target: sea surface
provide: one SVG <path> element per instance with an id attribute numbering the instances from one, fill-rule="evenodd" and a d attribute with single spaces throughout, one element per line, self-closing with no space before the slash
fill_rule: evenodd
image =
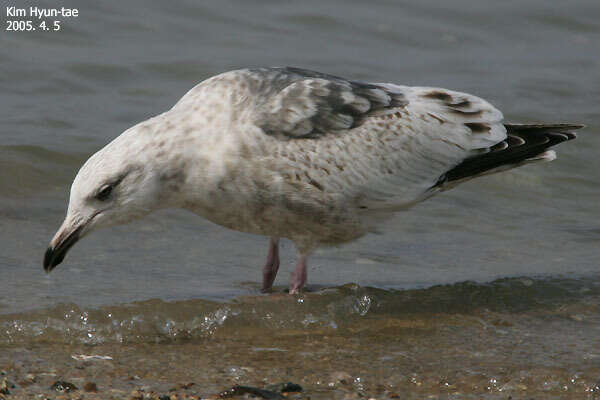
<path id="1" fill-rule="evenodd" d="M 226 372 L 252 362 L 257 381 L 271 374 L 254 354 L 289 352 L 289 357 L 270 357 L 273 372 L 293 358 L 296 377 L 315 398 L 331 398 L 331 392 L 342 386 L 341 371 L 353 377 L 345 392 L 381 398 L 401 389 L 406 399 L 443 394 L 449 398 L 494 398 L 508 394 L 545 398 L 595 398 L 600 382 L 600 23 L 600 2 L 593 0 L 570 2 L 527 1 L 485 2 L 475 0 L 441 1 L 189 1 L 7 1 L 6 6 L 77 7 L 78 18 L 62 18 L 60 31 L 8 32 L 4 23 L 0 39 L 0 343 L 0 368 L 16 374 L 29 374 L 42 353 L 47 355 L 47 369 L 68 346 L 96 346 L 98 351 L 164 354 L 166 366 L 173 355 L 196 354 L 173 343 L 200 347 L 216 354 L 202 366 L 210 393 L 229 382 L 244 382 L 244 377 Z M 64 218 L 71 183 L 83 161 L 129 127 L 170 108 L 189 88 L 212 75 L 242 66 L 299 66 L 359 80 L 450 88 L 482 96 L 503 111 L 507 121 L 586 123 L 577 140 L 557 146 L 558 160 L 475 180 L 423 203 L 389 221 L 383 232 L 341 247 L 318 250 L 310 259 L 308 292 L 296 298 L 283 293 L 296 260 L 293 243 L 283 241 L 282 263 L 273 294 L 262 295 L 259 288 L 268 239 L 225 229 L 182 210 L 163 210 L 135 223 L 93 233 L 76 245 L 53 273 L 44 274 L 41 263 L 45 249 Z M 159 389 L 166 379 L 200 379 L 187 369 L 175 377 L 153 377 Z M 75 361 L 67 358 L 59 369 L 67 378 Z M 38 386 L 16 385 L 17 394 Z M 130 354 L 124 369 L 139 362 Z M 262 343 L 271 336 L 276 345 Z"/>

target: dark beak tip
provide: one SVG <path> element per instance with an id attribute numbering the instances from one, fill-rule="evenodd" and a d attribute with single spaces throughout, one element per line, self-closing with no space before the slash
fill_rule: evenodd
<path id="1" fill-rule="evenodd" d="M 48 247 L 44 255 L 43 266 L 45 272 L 48 273 L 55 267 L 51 265 L 54 253 L 54 249 L 50 246 L 51 247 Z"/>
<path id="2" fill-rule="evenodd" d="M 52 245 L 48 247 L 44 255 L 43 266 L 44 270 L 48 273 L 50 272 L 58 265 L 63 261 L 69 249 L 79 240 L 80 236 L 83 226 L 80 226 L 72 232 L 62 240 L 59 240 L 55 248 Z"/>
<path id="3" fill-rule="evenodd" d="M 57 252 L 54 248 L 48 247 L 46 251 L 44 256 L 43 265 L 44 271 L 48 274 L 58 265 L 63 261 L 66 254 L 66 251 Z"/>

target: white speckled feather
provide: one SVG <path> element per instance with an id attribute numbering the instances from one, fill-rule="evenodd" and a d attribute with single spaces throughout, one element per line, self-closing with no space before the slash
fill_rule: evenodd
<path id="1" fill-rule="evenodd" d="M 361 83 L 314 72 L 290 68 L 231 71 L 201 83 L 180 100 L 171 112 L 190 114 L 193 110 L 204 118 L 212 114 L 208 127 L 202 126 L 197 149 L 193 148 L 195 159 L 203 158 L 211 173 L 198 175 L 194 188 L 206 187 L 197 197 L 186 200 L 187 207 L 222 225 L 256 233 L 282 236 L 305 242 L 311 247 L 318 243 L 341 242 L 360 236 L 374 228 L 370 217 L 385 209 L 403 209 L 434 193 L 431 189 L 442 175 L 468 157 L 483 151 L 506 138 L 501 113 L 487 102 L 472 95 L 435 88 L 407 87 L 384 83 Z M 216 200 L 230 204 L 237 212 L 227 212 L 206 205 Z"/>
<path id="2" fill-rule="evenodd" d="M 398 86 L 393 84 L 357 82 L 317 72 L 288 67 L 238 70 L 215 76 L 194 87 L 170 110 L 130 128 L 87 161 L 74 179 L 67 215 L 44 257 L 44 268 L 49 271 L 62 261 L 68 248 L 94 228 L 126 222 L 165 207 L 185 208 L 227 228 L 271 236 L 268 255 L 263 274 L 263 290 L 269 290 L 278 269 L 278 238 L 285 237 L 293 240 L 299 252 L 298 264 L 290 283 L 290 293 L 297 293 L 306 281 L 306 259 L 314 247 L 348 242 L 375 230 L 382 218 L 468 179 L 534 162 L 552 160 L 556 155 L 548 147 L 575 138 L 574 130 L 582 126 L 561 124 L 541 125 L 502 124 L 502 113 L 483 100 L 468 94 L 438 88 Z"/>

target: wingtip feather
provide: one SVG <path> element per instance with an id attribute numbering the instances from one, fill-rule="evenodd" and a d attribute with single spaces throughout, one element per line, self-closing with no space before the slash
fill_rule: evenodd
<path id="1" fill-rule="evenodd" d="M 528 159 L 525 161 L 540 161 L 549 162 L 554 160 L 558 157 L 557 156 L 556 152 L 554 150 L 550 150 L 542 153 L 534 157 Z"/>

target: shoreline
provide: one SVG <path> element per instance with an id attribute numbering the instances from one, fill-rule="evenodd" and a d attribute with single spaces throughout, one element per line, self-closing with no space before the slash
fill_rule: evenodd
<path id="1" fill-rule="evenodd" d="M 435 398 L 458 399 L 541 399 L 553 397 L 564 399 L 592 398 L 599 390 L 600 358 L 581 346 L 582 341 L 575 338 L 573 343 L 556 344 L 548 334 L 548 330 L 535 325 L 545 321 L 559 330 L 557 323 L 571 325 L 583 323 L 572 317 L 575 308 L 571 307 L 523 313 L 500 313 L 482 309 L 470 315 L 437 313 L 418 317 L 413 316 L 380 318 L 368 317 L 342 331 L 315 328 L 310 332 L 294 329 L 273 329 L 268 336 L 265 330 L 247 326 L 243 332 L 218 333 L 203 339 L 184 339 L 170 343 L 112 344 L 88 345 L 81 344 L 37 343 L 0 346 L 0 369 L 9 383 L 15 385 L 5 399 L 23 399 L 39 395 L 51 399 L 148 399 L 167 395 L 171 399 L 221 398 L 219 394 L 239 384 L 263 389 L 290 382 L 301 385 L 303 392 L 286 394 L 285 398 L 314 399 L 412 399 Z M 58 392 L 51 386 L 58 380 L 76 385 L 77 390 Z M 530 324 L 539 336 L 523 331 L 525 324 Z M 98 392 L 84 391 L 93 384 Z"/>

